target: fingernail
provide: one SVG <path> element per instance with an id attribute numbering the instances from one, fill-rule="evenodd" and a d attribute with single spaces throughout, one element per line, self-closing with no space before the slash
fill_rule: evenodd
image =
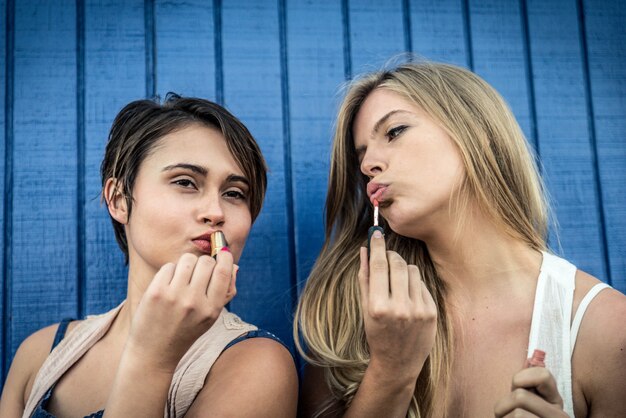
<path id="1" fill-rule="evenodd" d="M 228 246 L 225 246 L 221 248 L 221 251 L 230 252 L 230 248 L 229 250 Z"/>
<path id="2" fill-rule="evenodd" d="M 382 234 L 380 230 L 376 230 L 375 232 L 374 230 L 373 237 L 376 238 L 382 238 Z"/>

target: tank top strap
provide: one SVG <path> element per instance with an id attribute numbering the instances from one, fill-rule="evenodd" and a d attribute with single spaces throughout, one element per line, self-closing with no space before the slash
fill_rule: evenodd
<path id="1" fill-rule="evenodd" d="M 548 334 L 563 328 L 558 324 L 549 324 L 550 319 L 559 319 L 564 324 L 570 324 L 572 303 L 575 284 L 576 267 L 562 258 L 546 252 L 542 252 L 543 257 L 537 284 L 531 322 L 531 328 L 529 338 L 528 352 L 532 353 L 535 349 L 540 348 L 541 340 Z M 569 345 L 569 325 L 562 337 Z"/>
<path id="2" fill-rule="evenodd" d="M 585 313 L 589 305 L 599 292 L 607 288 L 611 288 L 612 287 L 605 283 L 598 283 L 592 287 L 583 298 L 580 303 L 574 317 L 573 322 L 572 320 L 570 339 L 571 337 L 571 344 L 570 342 L 571 351 L 570 355 L 573 355 L 573 353 L 579 330 Z"/>
<path id="3" fill-rule="evenodd" d="M 53 392 L 55 384 L 63 375 L 71 367 L 106 333 L 123 304 L 123 301 L 119 306 L 104 314 L 92 316 L 76 324 L 71 333 L 67 333 L 68 326 L 72 319 L 65 319 L 59 323 L 52 347 L 52 351 L 42 365 L 36 376 L 21 418 L 26 418 L 35 416 L 48 418 L 50 415 L 33 415 L 41 405 L 43 399 L 50 399 L 49 393 Z"/>
<path id="4" fill-rule="evenodd" d="M 230 341 L 222 351 L 223 352 L 234 345 L 242 341 L 253 338 L 264 338 L 271 339 L 279 343 L 288 349 L 288 348 L 284 342 L 274 334 L 266 330 L 262 329 L 256 329 L 258 330 L 253 330 L 246 333 Z"/>
<path id="5" fill-rule="evenodd" d="M 536 349 L 540 349 L 546 352 L 546 367 L 554 376 L 560 393 L 564 403 L 564 410 L 573 417 L 573 403 L 571 373 L 570 338 L 570 327 L 572 315 L 572 306 L 575 284 L 576 267 L 567 261 L 555 255 L 543 251 L 543 259 L 538 279 L 531 321 L 528 350 L 529 355 Z"/>
<path id="6" fill-rule="evenodd" d="M 46 392 L 45 394 L 38 404 L 33 416 L 33 418 L 54 418 L 54 416 L 48 413 L 45 409 L 56 385 L 56 381 Z M 52 352 L 57 345 L 62 341 L 66 334 L 69 323 L 74 320 L 71 318 L 65 318 L 60 321 L 50 350 Z"/>
<path id="7" fill-rule="evenodd" d="M 196 340 L 182 358 L 177 366 L 170 386 L 166 408 L 166 417 L 171 418 L 183 418 L 205 383 L 206 378 L 211 368 L 219 356 L 230 343 L 242 336 L 246 337 L 249 332 L 257 330 L 258 328 L 241 320 L 238 316 L 224 309 L 211 328 Z"/>
<path id="8" fill-rule="evenodd" d="M 66 333 L 68 326 L 74 319 L 72 318 L 65 318 L 60 321 L 60 322 L 55 335 L 52 346 L 51 347 L 51 351 L 62 341 Z"/>

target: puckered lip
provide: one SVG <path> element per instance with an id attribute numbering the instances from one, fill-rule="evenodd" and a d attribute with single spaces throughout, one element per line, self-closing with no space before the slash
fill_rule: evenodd
<path id="1" fill-rule="evenodd" d="M 191 240 L 194 245 L 200 250 L 205 253 L 210 255 L 212 251 L 211 244 L 211 235 L 219 230 L 210 230 L 210 231 L 202 234 L 196 237 Z"/>
<path id="2" fill-rule="evenodd" d="M 219 231 L 217 230 L 210 230 L 210 231 L 198 236 L 194 238 L 191 239 L 194 240 L 205 240 L 210 241 L 210 238 L 213 233 Z"/>
<path id="3" fill-rule="evenodd" d="M 387 184 L 380 183 L 372 181 L 370 181 L 367 185 L 367 193 L 368 197 L 372 202 L 372 199 L 381 200 L 381 197 L 383 193 L 384 193 L 388 186 Z"/>

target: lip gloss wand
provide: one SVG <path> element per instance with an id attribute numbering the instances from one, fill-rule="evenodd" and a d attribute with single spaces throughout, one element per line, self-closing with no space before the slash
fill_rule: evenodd
<path id="1" fill-rule="evenodd" d="M 370 243 L 373 233 L 377 230 L 381 232 L 384 236 L 384 231 L 382 227 L 379 226 L 379 201 L 375 198 L 371 198 L 374 208 L 373 225 L 368 230 L 367 250 L 368 254 L 368 259 L 370 254 Z"/>

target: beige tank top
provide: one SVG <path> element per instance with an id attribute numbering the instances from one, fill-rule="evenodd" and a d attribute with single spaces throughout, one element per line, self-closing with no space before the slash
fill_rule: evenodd
<path id="1" fill-rule="evenodd" d="M 206 378 L 212 366 L 225 347 L 234 339 L 250 331 L 257 330 L 256 326 L 243 322 L 238 316 L 223 309 L 215 324 L 193 344 L 180 361 L 176 368 L 169 390 L 164 413 L 164 418 L 176 418 L 184 416 L 204 384 Z M 36 377 L 22 417 L 27 418 L 31 416 L 38 404 L 50 387 L 98 341 L 105 335 L 124 302 L 119 306 L 104 314 L 89 317 L 80 323 L 70 332 L 64 338 L 50 354 L 40 369 Z"/>

